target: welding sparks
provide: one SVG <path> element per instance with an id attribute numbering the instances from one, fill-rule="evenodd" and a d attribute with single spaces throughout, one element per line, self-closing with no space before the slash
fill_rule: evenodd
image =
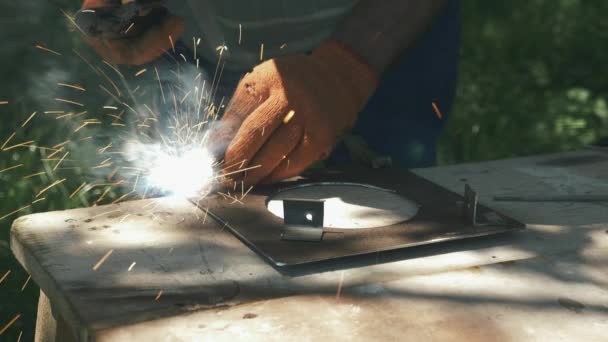
<path id="1" fill-rule="evenodd" d="M 286 124 L 292 119 L 295 114 L 295 112 L 294 110 L 290 110 L 286 116 L 284 117 L 283 122 L 285 124 Z"/>
<path id="2" fill-rule="evenodd" d="M 36 196 L 37 197 L 39 197 L 44 193 L 54 187 L 62 183 L 67 179 L 65 177 L 64 179 L 58 180 L 54 182 L 50 185 L 40 191 Z"/>
<path id="3" fill-rule="evenodd" d="M 435 102 L 432 102 L 432 106 L 436 114 L 439 119 L 442 119 L 442 114 L 437 105 Z"/>
<path id="4" fill-rule="evenodd" d="M 1 221 L 6 218 L 23 210 L 27 209 L 31 207 L 31 205 L 27 205 L 5 215 L 1 217 L 0 216 L 0 221 Z"/>
<path id="5" fill-rule="evenodd" d="M 263 165 L 257 165 L 255 166 L 254 166 L 246 168 L 240 168 L 239 170 L 227 173 L 222 174 L 223 178 L 224 177 L 234 174 L 247 171 L 261 167 Z"/>
<path id="6" fill-rule="evenodd" d="M 0 335 L 1 335 L 7 330 L 20 318 L 21 314 L 18 314 L 9 322 L 1 329 L 0 330 Z"/>
<path id="7" fill-rule="evenodd" d="M 28 118 L 21 126 L 22 128 L 26 126 L 37 113 L 36 111 L 32 113 Z"/>
<path id="8" fill-rule="evenodd" d="M 122 201 L 133 193 L 135 191 L 130 191 L 132 192 L 129 192 L 123 195 L 117 199 L 112 202 L 112 204 L 114 204 L 118 203 Z"/>
<path id="9" fill-rule="evenodd" d="M 29 141 L 17 144 L 7 147 L 3 148 L 2 151 L 6 151 L 11 150 L 18 147 L 25 147 L 30 145 L 34 143 L 36 141 L 32 140 L 30 141 Z"/>
<path id="10" fill-rule="evenodd" d="M 56 171 L 60 164 L 63 162 L 67 155 L 69 155 L 69 151 L 65 153 L 62 158 L 58 161 L 56 165 L 54 166 L 53 171 Z"/>
<path id="11" fill-rule="evenodd" d="M 28 284 L 31 278 L 31 275 L 28 275 L 28 277 L 24 283 L 21 288 L 21 291 L 22 293 Z"/>
<path id="12" fill-rule="evenodd" d="M 0 220 L 19 213 L 27 213 L 36 208 L 43 208 L 50 194 L 63 193 L 70 198 L 77 197 L 85 206 L 108 202 L 117 203 L 147 194 L 156 195 L 169 193 L 181 196 L 205 196 L 219 180 L 220 166 L 208 150 L 204 136 L 207 116 L 215 119 L 223 106 L 224 97 L 216 106 L 215 95 L 224 64 L 219 63 L 212 84 L 203 73 L 192 74 L 188 81 L 193 83 L 182 87 L 165 85 L 160 76 L 162 70 L 155 68 L 153 74 L 145 75 L 147 69 L 128 69 L 130 75 L 149 77 L 158 84 L 163 104 L 169 100 L 175 107 L 173 112 L 154 107 L 156 114 L 146 103 L 137 103 L 145 100 L 146 87 L 132 91 L 121 73 L 122 70 L 105 61 L 95 66 L 73 50 L 99 77 L 99 81 L 91 85 L 79 85 L 76 81 L 65 78 L 60 82 L 52 81 L 49 88 L 57 94 L 49 97 L 51 106 L 32 113 L 26 119 L 20 118 L 21 128 L 30 127 L 39 120 L 37 113 L 70 124 L 71 131 L 64 139 L 71 139 L 51 147 L 36 146 L 42 142 L 35 140 L 23 142 L 20 131 L 2 138 L 0 150 L 5 151 L 22 147 L 41 153 L 40 159 L 46 172 L 34 169 L 24 173 L 32 173 L 20 179 L 27 180 L 38 177 L 33 184 L 38 184 L 28 205 L 21 203 L 14 207 L 24 206 L 1 217 Z M 120 132 L 108 141 L 105 134 L 101 136 L 87 131 L 92 124 L 99 127 L 126 126 L 133 129 L 134 136 L 129 136 L 130 131 L 112 127 L 112 133 Z M 77 96 L 94 94 L 84 92 L 96 83 L 103 99 L 88 111 L 89 101 Z M 136 140 L 140 147 L 133 160 L 127 157 L 128 148 L 122 149 L 122 144 Z M 16 161 L 0 171 L 4 177 L 9 171 L 29 165 Z M 252 188 L 247 189 L 241 182 L 240 196 L 228 194 L 235 202 L 239 202 Z M 113 252 L 111 248 L 91 269 L 96 272 Z M 63 174 L 65 169 L 79 168 L 87 174 L 77 173 L 82 179 L 73 179 L 74 174 Z M 37 49 L 59 56 L 63 54 L 40 45 L 36 45 Z M 89 140 L 84 158 L 76 158 L 82 154 L 76 149 L 84 147 L 84 140 Z M 109 185 L 90 179 L 91 175 L 107 178 Z M 223 45 L 217 48 L 220 56 L 227 50 L 227 46 Z M 121 222 L 134 217 L 127 214 L 117 219 Z M 32 277 L 28 277 L 20 288 L 24 291 Z M 82 130 L 87 137 L 81 138 L 76 133 Z M 242 40 L 242 27 L 239 27 L 239 44 Z M 128 268 L 129 273 L 136 265 L 134 261 Z M 89 150 L 90 144 L 102 143 Z M 128 184 L 128 188 L 114 186 L 122 184 Z M 162 294 L 161 290 L 154 300 L 159 300 Z M 259 56 L 263 59 L 264 43 Z M 174 73 L 178 79 L 183 76 L 178 70 L 179 75 Z M 168 37 L 174 50 L 173 39 Z M 132 95 L 139 90 L 137 99 Z M 130 121 L 132 113 L 137 117 Z M 0 281 L 8 276 L 9 270 Z M 169 124 L 164 118 L 172 120 Z M 200 37 L 194 44 L 200 43 Z M 1 105 L 9 101 L 0 101 Z M 232 172 L 243 172 L 247 169 Z M 162 123 L 167 126 L 158 127 Z M 135 177 L 134 169 L 138 170 Z M 106 160 L 96 165 L 102 159 Z"/>
<path id="13" fill-rule="evenodd" d="M 13 166 L 9 167 L 8 167 L 4 169 L 0 170 L 0 174 L 1 173 L 11 170 L 18 168 L 24 165 L 25 164 L 20 164 L 16 165 Z"/>
<path id="14" fill-rule="evenodd" d="M 7 277 L 11 272 L 10 270 L 7 270 L 4 275 L 0 278 L 0 284 L 2 284 L 2 283 Z"/>
<path id="15" fill-rule="evenodd" d="M 69 198 L 71 198 L 77 194 L 81 189 L 85 187 L 87 183 L 85 182 L 83 182 L 80 186 L 69 195 Z"/>
<path id="16" fill-rule="evenodd" d="M 11 141 L 14 136 L 15 136 L 16 132 L 13 132 L 5 141 L 0 148 L 0 151 L 4 150 L 5 146 Z"/>
<path id="17" fill-rule="evenodd" d="M 57 83 L 57 85 L 64 87 L 65 87 L 78 90 L 83 92 L 87 90 L 86 89 L 78 85 L 74 85 L 65 83 Z"/>
<path id="18" fill-rule="evenodd" d="M 344 272 L 343 270 L 340 274 L 340 277 L 337 290 L 336 297 L 336 301 L 339 302 L 341 297 L 341 292 L 343 284 L 344 276 Z"/>
<path id="19" fill-rule="evenodd" d="M 263 61 L 264 55 L 264 43 L 261 43 L 260 48 L 260 61 Z"/>
<path id="20" fill-rule="evenodd" d="M 135 74 L 135 77 L 137 77 L 141 75 L 147 71 L 147 69 L 143 68 L 145 69 L 142 69 Z"/>
<path id="21" fill-rule="evenodd" d="M 38 176 L 43 175 L 46 173 L 44 172 L 39 172 L 37 173 L 31 174 L 23 177 L 23 179 L 27 179 Z"/>
<path id="22" fill-rule="evenodd" d="M 157 68 L 155 66 L 155 71 L 159 85 L 159 87 L 163 101 L 163 103 L 166 103 L 166 101 L 163 88 L 162 86 L 162 82 L 161 82 L 159 73 Z"/>
<path id="23" fill-rule="evenodd" d="M 172 48 L 173 53 L 175 53 L 175 46 L 171 35 L 169 35 L 168 38 L 170 42 L 170 44 Z"/>
<path id="24" fill-rule="evenodd" d="M 107 186 L 104 192 L 103 192 L 95 202 L 96 203 L 98 203 L 102 201 L 112 188 L 110 185 L 108 188 Z"/>
<path id="25" fill-rule="evenodd" d="M 45 200 L 47 199 L 44 197 L 42 198 L 38 199 L 34 201 L 31 203 L 32 205 Z"/>
<path id="26" fill-rule="evenodd" d="M 207 207 L 205 211 L 205 215 L 203 219 L 203 223 L 202 221 L 203 225 L 204 225 L 206 221 L 206 219 L 208 215 L 209 208 Z"/>
<path id="27" fill-rule="evenodd" d="M 143 166 L 142 169 L 146 171 L 144 177 L 149 185 L 153 187 L 172 194 L 183 196 L 191 196 L 208 187 L 213 179 L 213 166 L 214 160 L 207 150 L 199 147 L 189 147 L 168 149 L 159 145 L 148 145 L 137 143 L 133 143 L 128 146 L 127 155 L 131 156 L 134 162 Z"/>
<path id="28" fill-rule="evenodd" d="M 93 271 L 96 271 L 107 259 L 113 252 L 113 249 L 111 249 L 92 267 Z"/>
<path id="29" fill-rule="evenodd" d="M 124 34 L 128 34 L 128 33 L 135 24 L 133 21 L 125 31 Z"/>
<path id="30" fill-rule="evenodd" d="M 58 52 L 42 46 L 40 45 L 35 45 L 35 47 L 39 49 L 44 51 L 49 52 L 56 55 L 61 56 L 61 53 Z"/>

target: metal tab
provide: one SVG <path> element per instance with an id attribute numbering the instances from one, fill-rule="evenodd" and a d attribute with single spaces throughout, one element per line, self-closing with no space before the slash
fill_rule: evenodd
<path id="1" fill-rule="evenodd" d="M 465 184 L 465 187 L 463 199 L 464 199 L 463 204 L 463 215 L 467 221 L 473 225 L 473 226 L 477 225 L 477 212 L 478 196 L 476 192 L 467 184 Z"/>
<path id="2" fill-rule="evenodd" d="M 501 226 L 505 224 L 505 222 L 497 213 L 485 211 L 485 212 L 478 213 L 478 194 L 467 184 L 465 184 L 463 208 L 463 215 L 467 221 L 475 227 L 490 226 Z"/>
<path id="3" fill-rule="evenodd" d="M 322 240 L 323 235 L 324 201 L 320 200 L 288 199 L 283 199 L 283 208 L 284 226 L 281 239 L 295 241 L 307 241 L 318 242 Z"/>

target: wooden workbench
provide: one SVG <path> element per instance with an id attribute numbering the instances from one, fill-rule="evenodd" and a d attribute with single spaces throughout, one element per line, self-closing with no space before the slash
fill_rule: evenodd
<path id="1" fill-rule="evenodd" d="M 418 174 L 459 193 L 466 181 L 478 191 L 482 202 L 528 224 L 522 233 L 448 243 L 352 259 L 325 267 L 300 270 L 297 274 L 283 275 L 268 265 L 229 232 L 185 200 L 170 198 L 130 202 L 121 204 L 31 215 L 16 219 L 11 232 L 11 250 L 41 288 L 36 341 L 135 341 L 332 340 L 413 340 L 491 341 L 554 340 L 608 341 L 608 203 L 547 203 L 493 202 L 493 196 L 504 194 L 608 194 L 608 153 L 600 151 L 583 151 L 568 153 L 417 170 Z M 105 255 L 105 261 L 94 268 Z"/>

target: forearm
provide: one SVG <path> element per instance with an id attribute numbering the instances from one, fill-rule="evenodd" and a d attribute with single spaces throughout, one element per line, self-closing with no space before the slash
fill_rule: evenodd
<path id="1" fill-rule="evenodd" d="M 429 27 L 435 15 L 448 0 L 360 0 L 353 10 L 352 14 L 345 20 L 334 34 L 333 38 L 350 48 L 361 57 L 380 75 L 400 54 L 414 43 L 417 37 Z"/>

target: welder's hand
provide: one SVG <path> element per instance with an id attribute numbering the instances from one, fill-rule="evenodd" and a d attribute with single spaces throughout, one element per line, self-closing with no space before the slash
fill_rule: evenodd
<path id="1" fill-rule="evenodd" d="M 211 141 L 226 146 L 225 158 L 226 174 L 235 171 L 239 168 L 260 167 L 231 175 L 233 181 L 243 181 L 248 185 L 274 182 L 297 175 L 316 161 L 327 158 L 334 146 L 354 124 L 360 111 L 377 86 L 377 76 L 368 65 L 339 43 L 330 41 L 322 44 L 309 55 L 294 55 L 275 58 L 258 65 L 241 80 L 220 123 L 220 127 Z"/>
<path id="2" fill-rule="evenodd" d="M 118 39 L 111 39 L 87 37 L 84 38 L 103 59 L 111 63 L 118 64 L 140 65 L 151 61 L 160 56 L 171 47 L 171 41 L 169 37 L 175 41 L 181 36 L 184 30 L 184 21 L 182 17 L 169 15 L 163 21 L 148 28 L 143 32 L 137 36 Z M 81 8 L 86 9 L 114 8 L 135 0 L 85 0 Z"/>

